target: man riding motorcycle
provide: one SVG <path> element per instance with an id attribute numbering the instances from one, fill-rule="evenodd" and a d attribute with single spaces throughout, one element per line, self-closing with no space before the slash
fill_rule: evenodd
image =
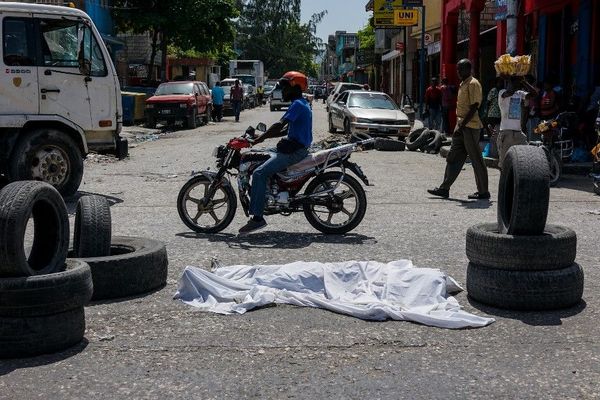
<path id="1" fill-rule="evenodd" d="M 255 170 L 252 175 L 252 187 L 250 203 L 250 212 L 252 216 L 246 225 L 239 230 L 239 234 L 243 235 L 264 228 L 267 224 L 263 216 L 264 212 L 266 196 L 266 189 L 268 181 L 272 176 L 299 162 L 308 156 L 308 148 L 312 142 L 312 111 L 307 101 L 303 98 L 302 93 L 308 89 L 308 78 L 303 74 L 296 71 L 289 71 L 279 80 L 279 84 L 282 89 L 283 100 L 292 102 L 290 106 L 280 121 L 274 124 L 263 134 L 252 141 L 254 145 L 262 142 L 267 139 L 284 136 L 277 144 L 277 151 L 271 152 L 271 158 Z"/>

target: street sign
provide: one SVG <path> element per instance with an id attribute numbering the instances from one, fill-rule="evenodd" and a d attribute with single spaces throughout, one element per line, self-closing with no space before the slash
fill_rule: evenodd
<path id="1" fill-rule="evenodd" d="M 432 43 L 433 42 L 433 38 L 431 34 L 430 33 L 426 33 L 425 36 L 425 45 L 428 45 Z"/>
<path id="2" fill-rule="evenodd" d="M 374 25 L 377 27 L 394 26 L 394 10 L 401 8 L 403 5 L 403 0 L 375 0 L 373 9 L 374 13 Z"/>
<path id="3" fill-rule="evenodd" d="M 399 26 L 413 26 L 418 24 L 419 16 L 418 9 L 401 9 L 397 10 L 394 10 L 394 25 Z"/>

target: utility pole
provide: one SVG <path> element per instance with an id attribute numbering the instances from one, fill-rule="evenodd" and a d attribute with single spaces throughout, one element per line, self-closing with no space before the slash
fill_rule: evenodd
<path id="1" fill-rule="evenodd" d="M 517 52 L 517 17 L 520 9 L 519 5 L 519 0 L 507 0 L 507 9 L 506 24 L 507 28 L 506 47 L 507 51 L 510 55 L 515 56 Z"/>

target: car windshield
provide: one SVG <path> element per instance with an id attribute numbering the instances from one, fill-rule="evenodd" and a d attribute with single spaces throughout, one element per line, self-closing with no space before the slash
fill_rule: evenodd
<path id="1" fill-rule="evenodd" d="M 234 77 L 237 79 L 238 79 L 244 84 L 253 85 L 255 84 L 255 80 L 254 76 L 232 76 Z"/>
<path id="2" fill-rule="evenodd" d="M 155 94 L 159 96 L 162 95 L 184 95 L 193 93 L 193 83 L 171 83 L 169 84 L 161 84 L 158 88 Z"/>
<path id="3" fill-rule="evenodd" d="M 222 87 L 233 86 L 234 86 L 235 82 L 234 80 L 229 80 L 231 81 L 222 81 L 221 84 Z"/>
<path id="4" fill-rule="evenodd" d="M 264 91 L 270 91 L 274 89 L 276 87 L 273 85 L 267 84 L 269 85 L 265 85 L 264 87 Z"/>
<path id="5" fill-rule="evenodd" d="M 225 95 L 229 95 L 230 94 L 231 88 L 233 86 L 222 86 L 222 90 L 223 89 Z"/>
<path id="6" fill-rule="evenodd" d="M 342 93 L 349 90 L 363 90 L 363 86 L 362 85 L 352 84 L 342 84 L 339 93 Z"/>
<path id="7" fill-rule="evenodd" d="M 365 94 L 360 93 L 356 94 L 352 94 L 349 99 L 348 107 L 364 108 L 369 109 L 380 109 L 395 110 L 399 108 L 396 105 L 389 97 L 384 94 L 378 94 L 366 92 Z"/>

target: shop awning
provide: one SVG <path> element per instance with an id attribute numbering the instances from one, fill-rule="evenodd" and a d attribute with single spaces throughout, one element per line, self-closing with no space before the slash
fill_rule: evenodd
<path id="1" fill-rule="evenodd" d="M 389 61 L 396 58 L 400 57 L 402 53 L 401 52 L 397 50 L 394 50 L 387 53 L 382 56 L 382 61 Z"/>

